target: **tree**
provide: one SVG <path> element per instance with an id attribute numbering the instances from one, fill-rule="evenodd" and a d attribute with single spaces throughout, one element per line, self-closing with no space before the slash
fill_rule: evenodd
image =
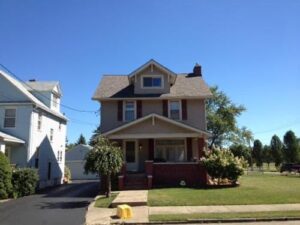
<path id="1" fill-rule="evenodd" d="M 255 140 L 253 146 L 253 152 L 252 150 L 253 157 L 255 160 L 257 167 L 261 168 L 263 163 L 263 153 L 262 144 L 260 140 Z"/>
<path id="2" fill-rule="evenodd" d="M 236 117 L 240 115 L 245 109 L 243 106 L 234 104 L 225 93 L 219 90 L 217 86 L 215 86 L 210 88 L 213 95 L 213 97 L 207 100 L 207 106 L 206 104 L 207 114 L 207 118 L 208 122 L 207 125 L 208 131 L 213 135 L 210 139 L 210 149 L 215 145 L 222 146 L 224 141 L 229 141 L 232 134 L 238 132 Z"/>
<path id="3" fill-rule="evenodd" d="M 99 136 L 101 132 L 100 131 L 100 126 L 98 126 L 97 129 L 96 128 L 93 132 L 93 135 L 91 137 L 89 141 L 89 145 L 92 146 L 94 146 L 96 142 L 97 137 Z"/>
<path id="4" fill-rule="evenodd" d="M 279 167 L 282 162 L 283 157 L 282 154 L 282 150 L 283 146 L 281 141 L 279 137 L 276 135 L 274 135 L 271 140 L 270 146 L 271 150 L 271 153 L 276 167 Z"/>
<path id="5" fill-rule="evenodd" d="M 84 134 L 80 134 L 79 138 L 76 143 L 77 145 L 81 144 L 86 145 L 86 140 L 84 136 L 82 135 Z"/>
<path id="6" fill-rule="evenodd" d="M 0 150 L 0 199 L 5 199 L 9 197 L 12 193 L 12 185 L 11 181 L 12 177 L 12 170 L 8 160 L 4 153 L 3 154 Z"/>
<path id="7" fill-rule="evenodd" d="M 247 146 L 240 144 L 234 144 L 229 147 L 231 148 L 229 148 L 232 153 L 235 157 L 239 157 L 240 158 L 242 157 L 249 162 L 247 163 L 249 164 L 251 160 L 251 151 Z"/>
<path id="8" fill-rule="evenodd" d="M 284 152 L 283 150 L 285 161 L 288 163 L 295 163 L 299 161 L 299 144 L 297 139 L 293 131 L 288 131 L 284 136 Z"/>
<path id="9" fill-rule="evenodd" d="M 268 171 L 270 168 L 270 163 L 271 163 L 273 159 L 270 146 L 266 145 L 264 145 L 263 150 L 263 160 L 266 164 L 267 163 L 268 167 Z"/>
<path id="10" fill-rule="evenodd" d="M 123 155 L 120 147 L 116 146 L 116 143 L 110 141 L 102 136 L 98 136 L 96 140 L 92 150 L 88 153 L 86 157 L 85 170 L 86 173 L 98 173 L 100 178 L 101 176 L 106 178 L 106 197 L 109 197 L 111 194 L 111 176 L 117 174 L 121 169 L 123 165 Z"/>

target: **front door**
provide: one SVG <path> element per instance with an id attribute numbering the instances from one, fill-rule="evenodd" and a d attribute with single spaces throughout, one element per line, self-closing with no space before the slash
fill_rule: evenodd
<path id="1" fill-rule="evenodd" d="M 127 171 L 131 171 L 134 172 L 138 170 L 138 154 L 136 145 L 136 141 L 125 141 L 125 156 Z"/>

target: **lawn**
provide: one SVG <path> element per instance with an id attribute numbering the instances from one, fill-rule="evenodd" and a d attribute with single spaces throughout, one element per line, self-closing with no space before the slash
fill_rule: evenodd
<path id="1" fill-rule="evenodd" d="M 272 211 L 270 212 L 260 212 L 238 213 L 209 213 L 181 214 L 172 214 L 154 215 L 150 215 L 149 219 L 151 222 L 155 222 L 159 221 L 163 222 L 168 221 L 181 221 L 181 222 L 189 220 L 213 219 L 226 219 L 247 218 L 254 218 L 258 219 L 263 218 L 273 218 L 271 219 L 283 217 L 286 218 L 300 217 L 300 211 Z"/>
<path id="2" fill-rule="evenodd" d="M 95 207 L 104 208 L 108 208 L 111 204 L 112 202 L 118 194 L 119 193 L 112 193 L 110 197 L 108 198 L 104 197 L 106 196 L 101 196 L 98 198 L 97 199 L 95 203 Z"/>
<path id="3" fill-rule="evenodd" d="M 246 175 L 240 178 L 240 186 L 232 188 L 212 189 L 173 188 L 153 189 L 149 191 L 148 198 L 148 206 L 184 206 L 191 205 L 189 206 L 206 205 L 227 205 L 250 204 L 272 204 L 295 203 L 300 203 L 300 177 L 275 175 L 253 174 L 255 175 Z"/>

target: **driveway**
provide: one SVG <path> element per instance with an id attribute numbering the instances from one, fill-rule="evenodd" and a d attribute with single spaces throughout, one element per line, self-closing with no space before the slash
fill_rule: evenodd
<path id="1" fill-rule="evenodd" d="M 99 190 L 99 181 L 76 181 L 74 183 L 53 188 L 50 188 L 38 194 L 3 203 L 0 203 L 0 224 L 3 225 L 74 225 L 80 225 L 84 224 L 85 220 L 86 207 L 87 207 L 89 203 L 97 194 Z"/>

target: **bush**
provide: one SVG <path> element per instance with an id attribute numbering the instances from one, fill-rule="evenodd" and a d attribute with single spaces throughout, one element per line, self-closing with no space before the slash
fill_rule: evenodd
<path id="1" fill-rule="evenodd" d="M 14 171 L 13 172 L 12 177 L 12 181 L 13 187 L 14 197 L 20 197 L 29 195 L 34 194 L 37 186 L 37 183 L 39 179 L 38 175 L 37 170 L 28 168 L 24 168 L 22 169 L 17 169 Z"/>
<path id="2" fill-rule="evenodd" d="M 8 160 L 6 156 L 1 151 L 0 153 L 0 199 L 5 199 L 9 197 L 12 193 L 12 186 L 11 182 L 12 174 L 12 170 Z"/>
<path id="3" fill-rule="evenodd" d="M 221 179 L 227 179 L 233 183 L 236 183 L 239 177 L 244 174 L 244 169 L 247 168 L 247 164 L 243 157 L 239 158 L 240 157 L 234 157 L 234 155 L 228 150 L 214 150 L 205 157 L 201 159 L 210 177 L 214 179 L 218 179 L 218 183 L 220 184 Z"/>
<path id="4" fill-rule="evenodd" d="M 64 183 L 69 183 L 71 179 L 71 172 L 69 168 L 70 167 L 65 166 L 64 169 Z"/>

